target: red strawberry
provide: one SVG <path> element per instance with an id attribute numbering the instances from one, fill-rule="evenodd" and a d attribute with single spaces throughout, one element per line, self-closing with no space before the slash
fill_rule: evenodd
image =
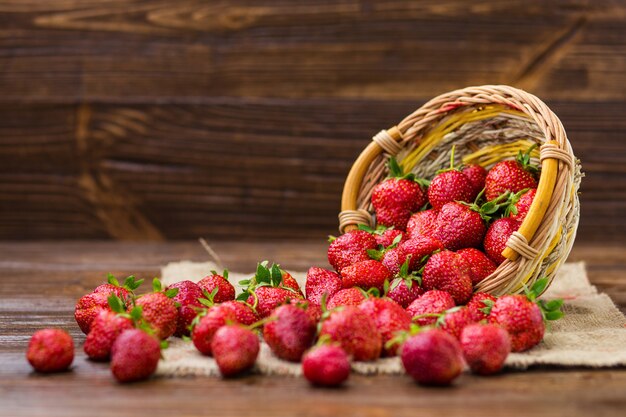
<path id="1" fill-rule="evenodd" d="M 505 259 L 502 253 L 506 247 L 507 241 L 513 233 L 519 229 L 521 223 L 515 219 L 511 218 L 500 218 L 493 222 L 487 231 L 483 243 L 485 251 L 490 258 L 499 266 Z"/>
<path id="2" fill-rule="evenodd" d="M 336 272 L 316 267 L 312 267 L 308 270 L 305 284 L 306 298 L 312 303 L 319 305 L 324 294 L 329 298 L 342 288 L 342 280 Z"/>
<path id="3" fill-rule="evenodd" d="M 235 312 L 230 308 L 219 305 L 209 309 L 203 314 L 194 319 L 191 337 L 195 347 L 204 355 L 212 355 L 211 346 L 212 340 L 217 330 L 221 327 L 229 323 L 234 323 L 238 322 Z"/>
<path id="4" fill-rule="evenodd" d="M 400 230 L 392 228 L 386 228 L 380 233 L 376 233 L 374 236 L 378 245 L 386 248 L 400 242 L 404 239 L 404 232 Z"/>
<path id="5" fill-rule="evenodd" d="M 270 316 L 271 321 L 264 325 L 263 330 L 263 338 L 277 357 L 288 361 L 299 362 L 303 354 L 312 344 L 316 334 L 316 329 L 315 324 L 305 310 L 294 305 L 283 305 L 275 309 Z"/>
<path id="6" fill-rule="evenodd" d="M 46 373 L 51 373 L 64 371 L 69 368 L 74 358 L 74 343 L 72 338 L 66 331 L 59 329 L 44 329 L 35 332 L 32 336 L 29 342 L 26 354 L 27 360 L 37 372 Z"/>
<path id="7" fill-rule="evenodd" d="M 408 267 L 408 271 L 418 271 L 425 263 L 424 258 L 436 251 L 444 248 L 441 241 L 428 236 L 417 236 L 419 237 L 412 238 L 401 243 L 398 247 L 399 253 L 398 257 L 401 265 L 411 256 Z"/>
<path id="8" fill-rule="evenodd" d="M 456 250 L 464 248 L 480 246 L 486 231 L 485 224 L 480 213 L 465 205 L 455 202 L 449 202 L 442 207 L 437 218 L 435 236 L 441 242 L 445 248 L 452 250 Z"/>
<path id="9" fill-rule="evenodd" d="M 464 365 L 461 347 L 456 339 L 449 334 L 439 329 L 428 329 L 408 338 L 403 344 L 401 350 L 401 360 L 406 371 L 417 383 L 429 385 L 448 385 L 463 372 Z"/>
<path id="10" fill-rule="evenodd" d="M 488 314 L 484 311 L 486 307 L 488 311 L 496 300 L 496 298 L 490 294 L 481 292 L 475 293 L 467 304 L 467 307 L 471 314 L 473 322 L 478 322 L 488 318 Z"/>
<path id="11" fill-rule="evenodd" d="M 462 172 L 468 179 L 472 187 L 474 198 L 484 189 L 485 185 L 485 180 L 487 175 L 487 171 L 483 167 L 474 164 L 470 164 L 463 168 Z"/>
<path id="12" fill-rule="evenodd" d="M 399 304 L 404 308 L 407 308 L 413 301 L 424 293 L 423 289 L 420 287 L 419 282 L 415 279 L 396 278 L 391 282 L 389 291 L 386 296 L 393 300 Z"/>
<path id="13" fill-rule="evenodd" d="M 161 355 L 159 342 L 156 337 L 150 335 L 139 329 L 129 329 L 123 331 L 117 338 L 114 343 L 111 350 L 111 370 L 115 378 L 121 383 L 143 380 L 148 378 L 155 372 Z"/>
<path id="14" fill-rule="evenodd" d="M 398 247 L 393 247 L 383 252 L 380 262 L 388 269 L 392 276 L 394 276 L 399 273 L 402 263 L 400 260 L 401 253 Z"/>
<path id="15" fill-rule="evenodd" d="M 438 327 L 450 334 L 456 338 L 460 338 L 461 333 L 464 327 L 474 322 L 473 321 L 471 313 L 466 307 L 456 307 L 442 313 L 441 319 L 437 321 Z"/>
<path id="16" fill-rule="evenodd" d="M 493 261 L 483 252 L 474 248 L 467 248 L 456 251 L 467 263 L 470 267 L 470 275 L 473 285 L 477 284 L 496 270 L 498 268 Z"/>
<path id="17" fill-rule="evenodd" d="M 375 288 L 382 292 L 386 280 L 387 282 L 392 276 L 389 270 L 381 263 L 375 260 L 369 260 L 358 262 L 343 269 L 341 273 L 343 288 L 350 288 L 356 286 L 366 289 Z"/>
<path id="18" fill-rule="evenodd" d="M 310 302 L 307 300 L 293 299 L 288 303 L 298 307 L 304 310 L 314 324 L 317 324 L 320 320 L 323 314 L 321 306 Z"/>
<path id="19" fill-rule="evenodd" d="M 354 263 L 370 259 L 367 251 L 377 249 L 377 242 L 373 235 L 363 230 L 352 230 L 332 240 L 328 250 L 328 260 L 330 264 L 337 272 L 341 272 L 342 269 Z"/>
<path id="20" fill-rule="evenodd" d="M 249 280 L 240 281 L 240 285 L 248 285 L 247 290 L 242 293 L 238 298 L 240 300 L 247 299 L 247 303 L 253 306 L 261 318 L 267 317 L 275 308 L 291 299 L 299 299 L 303 298 L 295 280 L 287 273 L 279 268 L 279 266 L 275 264 L 268 266 L 268 262 L 266 261 L 258 264 L 255 276 Z M 296 288 L 292 287 L 295 283 Z"/>
<path id="21" fill-rule="evenodd" d="M 502 368 L 507 357 L 511 350 L 511 343 L 507 331 L 499 326 L 491 324 L 470 324 L 463 329 L 460 339 L 464 357 L 472 372 L 482 375 L 490 375 L 499 372 Z"/>
<path id="22" fill-rule="evenodd" d="M 306 379 L 312 384 L 322 386 L 337 386 L 342 384 L 349 377 L 350 371 L 350 365 L 349 358 L 345 351 L 339 346 L 331 344 L 314 347 L 303 356 L 302 365 L 303 373 Z"/>
<path id="23" fill-rule="evenodd" d="M 341 306 L 355 306 L 360 304 L 366 297 L 363 290 L 359 288 L 354 287 L 352 288 L 342 289 L 336 293 L 328 300 L 327 307 L 329 310 Z"/>
<path id="24" fill-rule="evenodd" d="M 380 183 L 373 189 L 371 201 L 376 214 L 376 219 L 378 224 L 394 228 L 400 230 L 405 230 L 412 212 L 418 211 L 427 201 L 426 194 L 419 183 L 415 179 L 414 174 L 405 174 L 394 158 L 390 158 L 388 166 L 390 173 L 390 177 Z"/>
<path id="25" fill-rule="evenodd" d="M 488 200 L 492 200 L 507 192 L 517 193 L 525 188 L 537 188 L 537 182 L 533 174 L 537 171 L 537 167 L 530 165 L 530 153 L 535 146 L 533 146 L 525 153 L 520 152 L 515 160 L 508 160 L 499 162 L 490 169 L 485 180 L 485 195 Z"/>
<path id="26" fill-rule="evenodd" d="M 173 335 L 177 328 L 178 316 L 178 311 L 175 303 L 172 299 L 178 292 L 178 288 L 173 288 L 162 292 L 161 282 L 156 277 L 153 281 L 153 293 L 146 294 L 141 296 L 136 300 L 135 305 L 142 307 L 142 314 L 144 319 L 152 328 L 155 332 L 155 336 L 163 340 L 168 338 Z"/>
<path id="27" fill-rule="evenodd" d="M 428 191 L 428 198 L 431 205 L 435 210 L 440 210 L 443 205 L 449 202 L 458 201 L 470 202 L 474 200 L 474 187 L 467 176 L 465 175 L 454 166 L 454 148 L 453 146 L 450 159 L 450 168 L 438 172 L 431 182 Z"/>
<path id="28" fill-rule="evenodd" d="M 433 236 L 435 229 L 435 222 L 439 212 L 433 209 L 423 210 L 412 215 L 407 225 L 406 234 L 409 239 L 421 236 Z"/>
<path id="29" fill-rule="evenodd" d="M 425 290 L 441 290 L 450 293 L 456 304 L 464 304 L 471 298 L 472 292 L 472 285 L 469 265 L 457 253 L 445 250 L 432 255 L 427 262 L 424 268 L 422 280 L 422 285 Z"/>
<path id="30" fill-rule="evenodd" d="M 172 299 L 174 302 L 179 304 L 178 309 L 178 316 L 176 329 L 173 335 L 180 337 L 190 335 L 189 327 L 203 305 L 198 299 L 205 298 L 202 289 L 196 284 L 191 281 L 186 280 L 175 283 L 167 287 L 167 289 L 177 288 L 178 292 Z M 219 290 L 215 296 L 219 295 Z"/>
<path id="31" fill-rule="evenodd" d="M 529 211 L 533 201 L 536 194 L 536 188 L 532 188 L 526 191 L 520 191 L 521 195 L 515 194 L 513 197 L 512 206 L 509 210 L 509 217 L 513 218 L 521 222 L 524 220 Z"/>
<path id="32" fill-rule="evenodd" d="M 513 352 L 519 352 L 527 350 L 533 347 L 540 342 L 543 338 L 545 327 L 541 310 L 538 305 L 528 300 L 526 296 L 522 295 L 506 295 L 497 299 L 491 310 L 489 317 L 490 322 L 502 326 L 509 334 L 511 338 L 511 346 Z"/>
<path id="33" fill-rule="evenodd" d="M 93 293 L 103 293 L 107 295 L 113 294 L 123 299 L 127 299 L 130 295 L 129 290 L 120 286 L 109 283 L 105 283 L 107 284 L 102 284 L 96 287 L 93 291 Z"/>
<path id="34" fill-rule="evenodd" d="M 246 326 L 251 325 L 259 320 L 259 318 L 257 314 L 254 310 L 249 304 L 239 301 L 228 301 L 216 306 L 218 308 L 232 311 L 235 315 L 236 321 Z"/>
<path id="35" fill-rule="evenodd" d="M 450 294 L 444 291 L 435 291 L 427 291 L 421 296 L 414 300 L 406 309 L 410 316 L 421 326 L 425 326 L 433 323 L 437 320 L 434 315 L 439 314 L 455 306 L 454 300 Z M 427 315 L 424 317 L 419 317 L 419 316 Z"/>
<path id="36" fill-rule="evenodd" d="M 339 343 L 343 349 L 357 361 L 368 361 L 377 359 L 381 355 L 382 341 L 381 336 L 377 329 L 374 321 L 364 312 L 353 306 L 346 306 L 341 309 L 331 311 L 329 317 L 322 322 L 320 337 L 326 335 L 331 341 Z"/>
<path id="37" fill-rule="evenodd" d="M 396 302 L 388 298 L 381 298 L 371 297 L 359 304 L 358 308 L 367 314 L 376 325 L 376 327 L 382 338 L 383 356 L 395 356 L 398 347 L 397 344 L 387 347 L 386 343 L 396 336 L 396 333 L 400 331 L 408 331 L 411 324 L 411 316 Z"/>
<path id="38" fill-rule="evenodd" d="M 83 347 L 85 352 L 90 359 L 97 361 L 107 361 L 110 357 L 111 349 L 118 336 L 125 330 L 133 328 L 133 321 L 129 318 L 112 311 L 102 310 L 96 317 L 92 323 L 91 330 L 87 336 Z"/>
<path id="39" fill-rule="evenodd" d="M 225 377 L 233 376 L 252 368 L 256 361 L 260 348 L 258 336 L 251 330 L 238 324 L 224 326 L 218 329 L 213 338 L 211 345 L 212 352 L 222 375 Z"/>
<path id="40" fill-rule="evenodd" d="M 75 314 L 74 312 L 75 319 L 80 328 L 83 333 L 88 334 L 90 330 L 93 319 L 103 310 L 110 310 L 107 299 L 109 294 L 105 292 L 98 292 L 85 295 L 79 299 L 75 307 Z"/>
<path id="41" fill-rule="evenodd" d="M 222 275 L 220 275 L 215 271 L 211 271 L 211 275 L 209 275 L 200 280 L 197 284 L 201 291 L 203 290 L 210 294 L 217 290 L 213 298 L 213 302 L 220 303 L 227 301 L 235 300 L 235 289 L 232 284 L 228 280 L 228 271 L 224 270 Z"/>

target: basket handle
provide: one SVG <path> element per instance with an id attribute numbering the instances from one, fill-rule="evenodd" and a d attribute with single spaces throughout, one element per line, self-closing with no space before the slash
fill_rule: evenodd
<path id="1" fill-rule="evenodd" d="M 341 206 L 341 211 L 339 215 L 339 231 L 342 233 L 357 229 L 357 225 L 365 220 L 371 225 L 371 216 L 363 210 L 357 210 L 358 198 L 363 179 L 370 165 L 384 150 L 377 140 L 373 140 L 361 153 L 352 166 L 345 181 L 342 195 Z M 399 143 L 403 139 L 402 134 L 396 125 L 386 131 L 388 136 L 395 141 Z"/>
<path id="2" fill-rule="evenodd" d="M 558 173 L 558 165 L 560 157 L 558 153 L 555 154 L 553 150 L 559 146 L 557 141 L 551 140 L 541 146 L 541 173 L 536 193 L 530 208 L 521 226 L 511 237 L 507 242 L 507 246 L 501 254 L 506 258 L 514 262 L 522 254 L 529 258 L 537 256 L 536 250 L 528 245 L 534 236 L 542 221 L 550 203 L 554 190 Z"/>

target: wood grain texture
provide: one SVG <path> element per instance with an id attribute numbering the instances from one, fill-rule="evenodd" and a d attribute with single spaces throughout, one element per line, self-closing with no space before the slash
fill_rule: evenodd
<path id="1" fill-rule="evenodd" d="M 51 0 L 0 0 L 0 239 L 83 239 L 156 240 L 200 237 L 272 239 L 323 237 L 336 231 L 341 186 L 352 162 L 374 133 L 394 124 L 436 94 L 473 84 L 506 83 L 525 88 L 547 101 L 563 121 L 587 175 L 582 190 L 583 207 L 579 238 L 588 241 L 626 241 L 625 135 L 626 87 L 626 1 L 538 1 L 454 0 L 411 2 L 383 1 L 265 1 Z"/>
<path id="2" fill-rule="evenodd" d="M 181 259 L 206 260 L 206 255 L 198 243 L 117 243 L 113 242 L 25 243 L 6 242 L 0 244 L 0 384 L 0 416 L 116 416 L 129 414 L 135 416 L 189 416 L 208 415 L 231 416 L 334 416 L 338 415 L 401 416 L 478 416 L 489 414 L 519 416 L 586 416 L 591 413 L 601 416 L 621 416 L 626 405 L 626 369 L 591 370 L 585 369 L 536 368 L 525 372 L 507 372 L 489 379 L 464 374 L 451 390 L 418 387 L 406 377 L 396 376 L 365 377 L 353 375 L 345 388 L 338 390 L 313 389 L 301 378 L 271 377 L 252 375 L 226 381 L 216 378 L 157 379 L 122 387 L 113 381 L 107 364 L 89 362 L 81 351 L 84 337 L 73 320 L 73 309 L 76 299 L 102 282 L 107 272 L 122 276 L 132 273 L 145 278 L 154 277 L 164 263 Z M 235 270 L 252 270 L 259 259 L 272 259 L 292 270 L 301 270 L 313 265 L 325 265 L 325 244 L 316 242 L 248 243 L 224 242 L 213 246 L 226 265 Z M 77 355 L 71 372 L 47 376 L 34 374 L 23 357 L 30 334 L 48 325 L 68 329 L 77 343 Z M 600 291 L 606 291 L 624 309 L 626 305 L 626 262 L 623 256 L 625 246 L 576 245 L 570 260 L 586 259 L 590 278 Z"/>

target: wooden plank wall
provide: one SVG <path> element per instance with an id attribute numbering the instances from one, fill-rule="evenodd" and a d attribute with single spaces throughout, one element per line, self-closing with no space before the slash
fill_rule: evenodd
<path id="1" fill-rule="evenodd" d="M 0 239 L 179 239 L 203 236 L 215 239 L 272 239 L 322 237 L 335 231 L 342 181 L 355 157 L 376 131 L 394 124 L 433 95 L 468 85 L 502 83 L 516 85 L 543 97 L 562 119 L 586 172 L 582 192 L 581 240 L 625 240 L 626 224 L 626 1 L 501 1 L 497 0 L 375 1 L 274 0 L 266 1 L 4 0 L 0 2 Z"/>

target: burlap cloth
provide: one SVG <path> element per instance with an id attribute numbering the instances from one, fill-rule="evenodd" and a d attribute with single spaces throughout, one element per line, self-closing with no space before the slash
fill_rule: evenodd
<path id="1" fill-rule="evenodd" d="M 562 298 L 566 300 L 563 308 L 565 315 L 560 321 L 550 323 L 543 342 L 528 352 L 510 354 L 506 363 L 507 367 L 521 369 L 536 365 L 601 367 L 626 366 L 626 319 L 606 294 L 598 292 L 588 281 L 584 263 L 569 263 L 562 266 L 554 282 L 542 298 Z M 173 337 L 169 348 L 165 350 L 157 371 L 158 375 L 166 377 L 218 375 L 218 369 L 213 359 L 200 354 L 191 343 Z M 167 284 L 186 279 L 196 281 L 207 275 L 216 266 L 211 263 L 196 263 L 183 261 L 169 264 L 162 269 L 162 280 Z M 292 375 L 301 375 L 301 365 L 280 360 L 273 355 L 267 345 L 262 344 L 255 371 L 265 374 Z M 362 374 L 395 374 L 404 373 L 399 358 L 387 358 L 372 362 L 353 362 L 353 371 Z M 252 275 L 230 272 L 230 281 L 239 289 L 237 282 Z M 305 274 L 297 272 L 292 274 L 303 287 Z"/>

